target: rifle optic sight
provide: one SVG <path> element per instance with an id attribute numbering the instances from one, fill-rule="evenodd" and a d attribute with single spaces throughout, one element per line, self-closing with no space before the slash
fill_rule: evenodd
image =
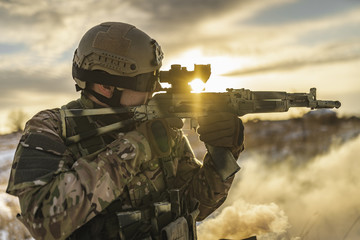
<path id="1" fill-rule="evenodd" d="M 200 65 L 194 64 L 194 71 L 188 71 L 186 67 L 181 67 L 181 65 L 175 64 L 176 65 L 171 65 L 171 69 L 168 71 L 160 71 L 160 83 L 167 83 L 171 84 L 172 88 L 163 89 L 170 93 L 191 93 L 191 88 L 188 84 L 195 79 L 199 79 L 206 83 L 209 78 L 211 74 L 211 68 L 210 64 L 204 65 Z"/>

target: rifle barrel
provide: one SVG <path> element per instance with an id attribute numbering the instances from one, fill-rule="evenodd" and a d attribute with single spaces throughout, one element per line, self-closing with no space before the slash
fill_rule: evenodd
<path id="1" fill-rule="evenodd" d="M 331 101 L 318 100 L 316 101 L 317 105 L 316 108 L 337 108 L 341 107 L 341 103 L 338 101 Z"/>

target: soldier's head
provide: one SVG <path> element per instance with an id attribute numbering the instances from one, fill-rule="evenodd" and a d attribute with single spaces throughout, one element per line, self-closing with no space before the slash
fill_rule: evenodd
<path id="1" fill-rule="evenodd" d="M 117 22 L 107 22 L 96 26 L 87 31 L 80 41 L 79 45 L 74 54 L 72 74 L 77 86 L 77 90 L 83 90 L 93 96 L 97 101 L 105 104 L 111 106 L 126 105 L 133 105 L 142 104 L 135 100 L 142 97 L 147 98 L 155 89 L 159 84 L 158 80 L 159 76 L 159 69 L 162 63 L 163 54 L 158 43 L 144 32 L 129 24 Z"/>

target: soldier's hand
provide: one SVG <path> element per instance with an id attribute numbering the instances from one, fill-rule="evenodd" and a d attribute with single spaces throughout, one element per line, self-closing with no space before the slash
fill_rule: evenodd
<path id="1" fill-rule="evenodd" d="M 219 113 L 212 113 L 207 116 L 199 117 L 198 118 L 199 127 L 198 127 L 197 131 L 200 136 L 200 140 L 212 146 L 221 147 L 236 148 L 242 145 L 244 140 L 244 127 L 241 119 L 234 114 L 226 112 L 221 112 Z"/>
<path id="2" fill-rule="evenodd" d="M 183 126 L 183 121 L 179 118 L 168 118 L 164 119 L 156 119 L 144 122 L 137 126 L 136 130 L 143 134 L 148 141 L 150 145 L 152 152 L 152 157 L 165 157 L 169 155 L 171 150 L 171 138 L 174 137 L 175 131 L 174 133 L 173 129 L 181 129 Z"/>

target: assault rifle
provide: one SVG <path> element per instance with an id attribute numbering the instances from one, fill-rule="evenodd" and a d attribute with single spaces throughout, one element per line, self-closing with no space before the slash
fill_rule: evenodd
<path id="1" fill-rule="evenodd" d="M 210 65 L 194 65 L 194 71 L 187 71 L 187 69 L 178 65 L 172 65 L 170 71 L 160 71 L 160 82 L 172 84 L 171 88 L 163 89 L 167 93 L 161 93 L 156 95 L 145 105 L 129 108 L 129 111 L 133 112 L 135 120 L 141 120 L 139 121 L 150 120 L 156 118 L 171 117 L 188 118 L 194 119 L 198 116 L 202 116 L 214 112 L 231 112 L 239 116 L 254 113 L 286 112 L 292 107 L 305 107 L 313 109 L 326 108 L 339 108 L 342 104 L 338 101 L 325 101 L 316 99 L 316 88 L 311 88 L 309 93 L 292 93 L 272 91 L 251 91 L 247 89 L 227 89 L 226 92 L 203 92 L 199 94 L 191 92 L 190 82 L 195 79 L 200 79 L 205 83 L 210 76 Z"/>
<path id="2" fill-rule="evenodd" d="M 211 112 L 230 112 L 242 117 L 247 114 L 258 113 L 286 112 L 293 107 L 304 107 L 313 109 L 328 108 L 339 108 L 342 104 L 338 101 L 331 101 L 317 100 L 316 95 L 316 88 L 311 88 L 309 93 L 290 93 L 278 91 L 253 91 L 246 89 L 227 89 L 226 92 L 211 92 L 191 93 L 190 82 L 197 78 L 205 82 L 209 79 L 211 72 L 210 65 L 194 65 L 194 71 L 188 71 L 186 68 L 179 65 L 172 65 L 170 71 L 160 71 L 160 82 L 171 84 L 171 88 L 163 88 L 161 92 L 157 94 L 144 105 L 131 107 L 117 108 L 89 109 L 69 109 L 64 111 L 63 116 L 63 123 L 66 117 L 74 117 L 94 115 L 115 114 L 129 112 L 134 116 L 130 119 L 119 122 L 84 133 L 67 138 L 67 144 L 74 143 L 89 137 L 99 135 L 122 128 L 135 122 L 140 122 L 160 118 L 169 118 L 173 117 L 186 118 L 190 118 L 192 127 L 197 126 L 196 117 L 211 114 Z M 240 169 L 231 153 L 227 149 L 218 147 L 206 146 L 213 159 L 219 159 L 219 161 L 214 161 L 217 168 L 221 169 L 221 175 L 224 180 L 234 173 L 232 169 L 236 168 Z M 222 161 L 225 157 L 231 159 L 230 161 Z M 230 165 L 224 166 L 223 162 L 227 162 Z"/>

